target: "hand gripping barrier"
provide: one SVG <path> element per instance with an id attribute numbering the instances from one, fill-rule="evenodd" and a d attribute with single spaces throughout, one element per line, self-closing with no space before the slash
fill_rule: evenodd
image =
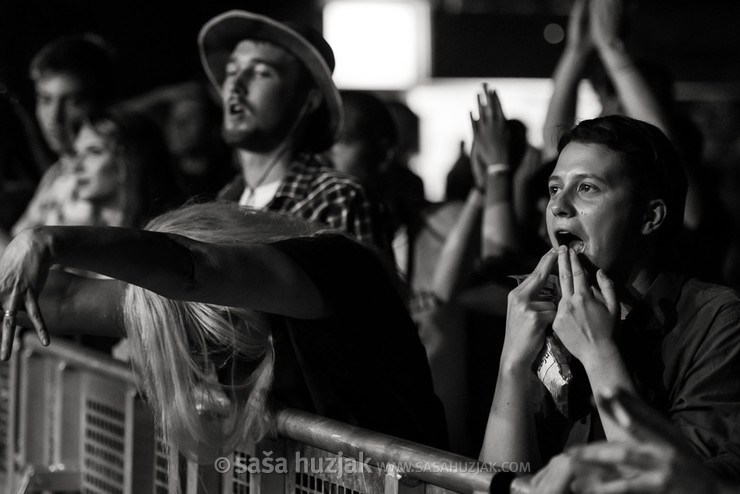
<path id="1" fill-rule="evenodd" d="M 54 492 L 79 492 L 83 494 L 259 494 L 263 493 L 308 494 L 372 494 L 468 492 L 507 492 L 513 476 L 468 458 L 293 409 L 281 409 L 277 415 L 278 437 L 255 444 L 244 444 L 231 454 L 203 466 L 184 459 L 161 441 L 150 410 L 139 393 L 131 367 L 102 354 L 56 338 L 50 347 L 42 347 L 32 333 L 18 344 L 10 363 L 0 365 L 0 392 L 4 396 L 0 408 L 0 488 L 7 493 Z M 526 492 L 526 489 L 512 488 L 512 492 Z"/>

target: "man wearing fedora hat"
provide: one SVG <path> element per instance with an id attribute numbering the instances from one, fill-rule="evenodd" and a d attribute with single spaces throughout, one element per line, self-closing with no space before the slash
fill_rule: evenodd
<path id="1" fill-rule="evenodd" d="M 263 16 L 244 11 L 233 10 L 219 15 L 205 24 L 199 35 L 200 57 L 207 76 L 221 93 L 224 110 L 223 133 L 227 142 L 235 148 L 242 174 L 220 191 L 219 198 L 250 206 L 288 213 L 325 224 L 353 235 L 361 241 L 375 244 L 390 253 L 389 242 L 374 218 L 374 209 L 361 186 L 347 176 L 321 164 L 314 155 L 328 148 L 334 141 L 342 125 L 341 99 L 332 79 L 334 60 L 332 50 L 320 34 L 313 30 L 290 27 Z"/>

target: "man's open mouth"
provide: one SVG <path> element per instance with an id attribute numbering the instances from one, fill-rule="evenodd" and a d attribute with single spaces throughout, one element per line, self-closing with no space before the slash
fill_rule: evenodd
<path id="1" fill-rule="evenodd" d="M 575 251 L 578 254 L 582 253 L 585 247 L 584 241 L 579 237 L 572 233 L 567 231 L 562 230 L 555 233 L 555 234 L 558 245 L 564 245 Z"/>
<path id="2" fill-rule="evenodd" d="M 236 115 L 244 113 L 244 106 L 240 103 L 232 101 L 233 102 L 230 102 L 228 106 L 228 110 L 231 115 Z"/>

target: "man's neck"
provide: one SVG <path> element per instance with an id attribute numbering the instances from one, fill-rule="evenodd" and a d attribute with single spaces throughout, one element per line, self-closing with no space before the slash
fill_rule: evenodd
<path id="1" fill-rule="evenodd" d="M 622 318 L 624 318 L 635 305 L 644 298 L 659 273 L 655 263 L 645 260 L 634 265 L 628 276 L 623 286 L 622 292 L 619 296 L 622 310 Z"/>
<path id="2" fill-rule="evenodd" d="M 242 174 L 246 182 L 247 187 L 254 188 L 280 180 L 284 178 L 286 174 L 293 157 L 293 153 L 291 149 L 287 149 L 281 145 L 275 149 L 267 152 L 257 152 L 241 149 L 237 149 L 238 158 L 241 168 Z"/>

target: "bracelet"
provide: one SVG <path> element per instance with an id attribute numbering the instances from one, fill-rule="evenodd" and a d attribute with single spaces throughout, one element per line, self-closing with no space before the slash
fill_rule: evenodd
<path id="1" fill-rule="evenodd" d="M 493 174 L 501 172 L 508 172 L 510 168 L 508 164 L 498 163 L 496 164 L 491 164 L 487 166 L 487 174 Z"/>

